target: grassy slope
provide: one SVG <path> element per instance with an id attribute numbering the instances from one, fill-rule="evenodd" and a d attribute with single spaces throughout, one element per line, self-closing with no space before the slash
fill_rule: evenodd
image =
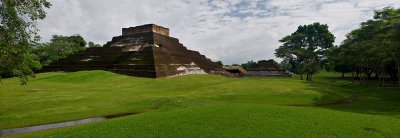
<path id="1" fill-rule="evenodd" d="M 399 99 L 398 89 L 383 89 L 372 87 L 363 87 L 344 81 L 337 81 L 320 77 L 314 82 L 309 83 L 292 78 L 252 78 L 236 79 L 207 75 L 190 76 L 175 78 L 151 79 L 129 77 L 102 71 L 85 71 L 72 73 L 45 73 L 30 81 L 28 86 L 19 86 L 16 79 L 6 79 L 0 87 L 0 128 L 10 128 L 70 120 L 128 112 L 145 112 L 141 114 L 89 124 L 68 128 L 40 132 L 28 135 L 29 136 L 114 136 L 118 135 L 155 136 L 205 136 L 266 136 L 346 136 L 350 137 L 359 136 L 400 136 Z M 350 103 L 345 104 L 317 106 L 315 104 L 335 103 L 351 96 Z M 302 107 L 286 106 L 294 105 Z"/>

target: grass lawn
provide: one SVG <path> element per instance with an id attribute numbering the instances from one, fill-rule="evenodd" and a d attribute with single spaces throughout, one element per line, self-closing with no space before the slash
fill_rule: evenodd
<path id="1" fill-rule="evenodd" d="M 0 129 L 12 128 L 44 124 L 124 113 L 139 113 L 139 114 L 71 127 L 47 130 L 19 135 L 16 137 L 152 137 L 313 137 L 400 137 L 400 88 L 379 88 L 375 86 L 362 86 L 346 81 L 327 78 L 336 74 L 322 73 L 316 76 L 313 82 L 300 81 L 297 77 L 289 78 L 228 78 L 211 75 L 196 75 L 173 78 L 150 79 L 125 76 L 103 71 L 81 71 L 70 73 L 47 73 L 37 74 L 36 78 L 30 80 L 27 86 L 20 86 L 17 78 L 3 80 L 0 86 Z"/>

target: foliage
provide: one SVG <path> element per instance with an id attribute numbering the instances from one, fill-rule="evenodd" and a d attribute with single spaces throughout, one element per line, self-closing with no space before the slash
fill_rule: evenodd
<path id="1" fill-rule="evenodd" d="M 98 47 L 103 47 L 99 44 L 95 44 L 94 42 L 89 42 L 88 44 L 89 48 Z"/>
<path id="2" fill-rule="evenodd" d="M 40 68 L 40 65 L 30 53 L 31 51 L 31 45 L 39 40 L 38 29 L 36 28 L 35 21 L 43 19 L 47 16 L 43 8 L 49 8 L 51 4 L 46 0 L 1 0 L 0 3 L 0 78 L 11 75 L 12 76 L 19 76 L 21 84 L 26 84 L 28 77 L 33 77 L 34 75 L 32 70 Z"/>
<path id="3" fill-rule="evenodd" d="M 348 53 L 350 52 L 345 50 L 347 49 L 340 48 L 336 46 L 329 49 L 327 56 L 328 55 L 327 65 L 325 69 L 329 71 L 333 71 L 342 73 L 342 78 L 344 78 L 344 74 L 352 71 L 353 69 L 351 65 L 351 60 L 353 60 L 353 57 L 354 55 Z"/>
<path id="4" fill-rule="evenodd" d="M 296 74 L 301 74 L 304 72 L 301 72 L 300 68 L 298 63 L 293 60 L 287 59 L 283 59 L 285 60 L 282 60 L 279 64 L 280 67 L 288 71 L 292 72 Z"/>
<path id="5" fill-rule="evenodd" d="M 52 39 L 51 39 L 49 43 L 39 44 L 35 46 L 32 53 L 39 57 L 40 61 L 41 64 L 45 66 L 51 63 L 52 62 L 56 61 L 61 58 L 64 58 L 71 54 L 84 50 L 86 45 L 86 41 L 79 35 L 67 36 L 55 35 L 54 34 Z"/>
<path id="6" fill-rule="evenodd" d="M 377 78 L 381 81 L 381 86 L 384 86 L 384 80 L 388 74 L 393 80 L 397 76 L 400 82 L 400 42 L 400 9 L 396 9 L 389 7 L 387 7 L 380 10 L 376 10 L 373 19 L 361 23 L 360 28 L 354 30 L 347 34 L 346 38 L 339 47 L 334 48 L 330 51 L 329 62 L 334 71 L 345 73 L 348 72 L 353 72 L 355 78 L 360 78 L 360 82 L 364 83 L 370 79 L 372 74 L 375 73 Z"/>
<path id="7" fill-rule="evenodd" d="M 248 63 L 244 63 L 240 65 L 242 68 L 247 69 L 252 66 L 256 65 L 257 63 L 252 60 L 248 61 L 246 62 Z"/>
<path id="8" fill-rule="evenodd" d="M 323 24 L 317 23 L 313 23 L 315 24 L 305 25 L 299 26 L 297 30 L 293 33 L 281 39 L 280 42 L 284 44 L 277 49 L 276 50 L 275 55 L 280 58 L 283 58 L 286 64 L 290 64 L 291 67 L 297 67 L 297 71 L 292 69 L 293 72 L 297 72 L 301 74 L 304 72 L 307 74 L 307 80 L 312 80 L 312 75 L 319 70 L 322 65 L 326 59 L 326 51 L 333 46 L 333 43 L 335 38 L 332 33 L 328 31 L 328 26 Z"/>

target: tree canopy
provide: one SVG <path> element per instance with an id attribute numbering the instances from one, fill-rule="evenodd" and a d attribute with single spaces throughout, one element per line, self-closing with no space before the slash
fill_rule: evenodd
<path id="1" fill-rule="evenodd" d="M 88 44 L 89 48 L 96 47 L 101 47 L 101 45 L 99 44 L 95 44 L 95 43 L 90 41 L 89 43 L 88 41 Z"/>
<path id="2" fill-rule="evenodd" d="M 339 47 L 332 49 L 329 55 L 329 65 L 336 71 L 344 73 L 349 72 L 353 72 L 353 78 L 360 78 L 360 83 L 366 83 L 375 73 L 375 77 L 381 81 L 380 86 L 382 86 L 387 75 L 393 80 L 397 78 L 399 81 L 400 79 L 400 9 L 395 9 L 391 7 L 387 7 L 382 9 L 374 11 L 373 19 L 368 20 L 360 24 L 360 28 L 354 30 L 347 34 L 346 38 Z"/>
<path id="3" fill-rule="evenodd" d="M 279 48 L 275 50 L 275 55 L 280 58 L 284 59 L 285 63 L 290 64 L 291 67 L 294 67 L 298 70 L 292 71 L 301 74 L 306 73 L 307 77 L 307 80 L 312 80 L 312 75 L 319 70 L 322 65 L 326 59 L 326 52 L 329 48 L 333 47 L 333 43 L 335 39 L 334 35 L 328 30 L 328 26 L 325 24 L 315 23 L 308 25 L 303 25 L 299 26 L 297 30 L 293 33 L 281 39 L 280 42 L 284 44 L 279 47 Z"/>
<path id="4" fill-rule="evenodd" d="M 252 60 L 248 61 L 247 62 L 240 65 L 242 68 L 247 69 L 251 66 L 256 65 L 254 64 L 258 64 Z"/>
<path id="5" fill-rule="evenodd" d="M 45 8 L 48 8 L 52 5 L 46 0 L 1 0 L 0 3 L 0 81 L 3 74 L 10 74 L 14 76 L 18 76 L 21 80 L 21 84 L 26 84 L 28 76 L 34 76 L 33 69 L 37 69 L 41 67 L 39 63 L 30 52 L 31 52 L 31 45 L 39 40 L 40 36 L 37 34 L 38 30 L 34 21 L 44 19 L 46 16 Z"/>
<path id="6" fill-rule="evenodd" d="M 51 63 L 52 62 L 56 61 L 61 58 L 64 58 L 71 54 L 84 50 L 86 45 L 86 41 L 79 35 L 67 36 L 57 35 L 53 35 L 53 36 L 49 43 L 39 44 L 35 46 L 34 45 L 34 49 L 32 53 L 39 57 L 39 60 L 42 65 L 45 66 Z"/>

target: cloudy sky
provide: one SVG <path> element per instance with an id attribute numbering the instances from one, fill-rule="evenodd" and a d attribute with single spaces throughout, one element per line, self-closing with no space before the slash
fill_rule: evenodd
<path id="1" fill-rule="evenodd" d="M 400 0 L 51 0 L 52 6 L 47 12 L 47 18 L 38 22 L 41 36 L 44 42 L 48 41 L 53 34 L 64 35 L 80 34 L 87 41 L 104 44 L 114 36 L 121 35 L 121 28 L 153 23 L 169 28 L 171 36 L 177 38 L 189 49 L 196 50 L 215 61 L 220 60 L 225 64 L 242 63 L 249 60 L 274 59 L 282 61 L 274 57 L 274 51 L 280 44 L 279 39 L 295 31 L 299 25 L 310 24 L 316 22 L 327 24 L 336 37 L 335 44 L 339 44 L 344 38 L 346 33 L 358 27 L 360 22 L 372 18 L 374 10 L 389 6 L 400 8 Z"/>

